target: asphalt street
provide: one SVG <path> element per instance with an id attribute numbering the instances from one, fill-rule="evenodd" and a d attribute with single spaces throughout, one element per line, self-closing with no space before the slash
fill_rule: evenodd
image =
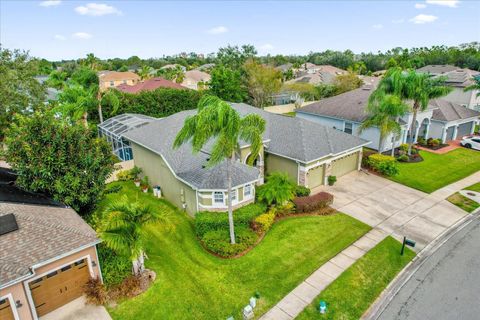
<path id="1" fill-rule="evenodd" d="M 398 320 L 402 319 L 417 320 L 449 320 L 453 319 L 460 320 L 480 320 L 480 219 L 476 218 L 439 248 L 413 275 L 386 308 L 378 319 L 387 320 Z"/>

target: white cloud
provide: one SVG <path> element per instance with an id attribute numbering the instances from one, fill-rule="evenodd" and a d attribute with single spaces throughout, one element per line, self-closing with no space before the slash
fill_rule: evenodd
<path id="1" fill-rule="evenodd" d="M 415 18 L 410 19 L 410 21 L 416 24 L 422 24 L 431 23 L 437 20 L 438 18 L 437 16 L 422 14 L 420 14 L 414 17 Z"/>
<path id="2" fill-rule="evenodd" d="M 219 34 L 226 33 L 230 30 L 224 26 L 218 26 L 213 28 L 212 28 L 208 30 L 208 33 L 213 34 Z"/>
<path id="3" fill-rule="evenodd" d="M 406 21 L 402 18 L 400 19 L 392 20 L 392 23 L 396 24 L 400 24 L 405 22 Z"/>
<path id="4" fill-rule="evenodd" d="M 89 3 L 84 6 L 79 6 L 75 8 L 76 12 L 82 15 L 97 16 L 109 15 L 110 14 L 122 15 L 122 12 L 116 8 L 112 6 L 105 4 L 91 3 Z"/>
<path id="5" fill-rule="evenodd" d="M 268 43 L 265 44 L 259 47 L 260 51 L 264 52 L 268 52 L 272 50 L 273 48 L 274 50 L 274 46 Z"/>
<path id="6" fill-rule="evenodd" d="M 445 6 L 453 8 L 457 7 L 457 5 L 461 2 L 458 0 L 426 0 L 427 5 L 428 4 L 435 5 Z"/>
<path id="7" fill-rule="evenodd" d="M 66 37 L 62 35 L 60 35 L 58 34 L 53 37 L 57 40 L 63 41 L 66 40 Z"/>
<path id="8" fill-rule="evenodd" d="M 374 24 L 372 27 L 375 29 L 382 29 L 383 27 L 383 25 L 381 24 Z"/>
<path id="9" fill-rule="evenodd" d="M 41 1 L 39 5 L 45 7 L 56 6 L 60 5 L 62 1 L 60 0 L 48 0 L 44 1 Z"/>
<path id="10" fill-rule="evenodd" d="M 94 36 L 90 34 L 85 32 L 77 32 L 73 34 L 72 33 L 72 37 L 76 39 L 79 39 L 86 40 L 90 39 Z"/>
<path id="11" fill-rule="evenodd" d="M 426 4 L 421 3 L 417 3 L 413 6 L 417 9 L 422 9 L 426 8 Z"/>

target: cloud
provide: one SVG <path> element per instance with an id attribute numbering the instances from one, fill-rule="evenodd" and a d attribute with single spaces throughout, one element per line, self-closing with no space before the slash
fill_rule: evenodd
<path id="1" fill-rule="evenodd" d="M 392 23 L 396 24 L 400 24 L 405 22 L 405 19 L 401 18 L 401 19 L 392 20 Z"/>
<path id="2" fill-rule="evenodd" d="M 383 29 L 383 25 L 381 24 L 374 24 L 372 27 L 375 29 Z"/>
<path id="3" fill-rule="evenodd" d="M 417 3 L 413 6 L 417 9 L 422 9 L 426 8 L 426 4 L 421 3 Z"/>
<path id="4" fill-rule="evenodd" d="M 265 44 L 259 47 L 260 51 L 265 52 L 272 51 L 270 50 L 274 49 L 274 46 L 268 43 Z"/>
<path id="5" fill-rule="evenodd" d="M 73 33 L 72 36 L 73 38 L 78 39 L 87 40 L 92 38 L 94 36 L 90 34 L 85 32 L 75 32 L 77 33 Z"/>
<path id="6" fill-rule="evenodd" d="M 66 40 L 66 37 L 62 35 L 60 35 L 58 34 L 53 37 L 57 40 L 63 41 Z"/>
<path id="7" fill-rule="evenodd" d="M 435 5 L 445 6 L 453 8 L 457 7 L 457 5 L 461 2 L 458 0 L 426 0 L 427 5 L 428 4 Z"/>
<path id="8" fill-rule="evenodd" d="M 230 30 L 224 26 L 218 26 L 213 28 L 212 28 L 208 30 L 208 33 L 211 34 L 219 34 L 226 33 Z"/>
<path id="9" fill-rule="evenodd" d="M 84 6 L 79 6 L 75 8 L 76 12 L 82 15 L 97 16 L 109 15 L 110 14 L 122 15 L 122 12 L 116 8 L 112 6 L 105 4 L 91 3 L 89 3 Z"/>
<path id="10" fill-rule="evenodd" d="M 422 14 L 420 14 L 411 19 L 409 20 L 415 24 L 422 24 L 431 23 L 437 20 L 438 18 L 437 16 Z"/>
<path id="11" fill-rule="evenodd" d="M 60 5 L 62 1 L 60 0 L 48 0 L 44 1 L 41 1 L 39 5 L 45 7 L 56 6 Z"/>

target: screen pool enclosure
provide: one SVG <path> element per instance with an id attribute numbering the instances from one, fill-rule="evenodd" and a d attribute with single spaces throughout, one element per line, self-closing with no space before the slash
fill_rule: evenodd
<path id="1" fill-rule="evenodd" d="M 98 126 L 100 136 L 105 138 L 111 145 L 113 153 L 121 160 L 125 161 L 133 159 L 132 150 L 129 141 L 123 138 L 124 133 L 137 128 L 149 123 L 155 119 L 155 118 L 139 114 L 121 114 L 108 119 Z"/>

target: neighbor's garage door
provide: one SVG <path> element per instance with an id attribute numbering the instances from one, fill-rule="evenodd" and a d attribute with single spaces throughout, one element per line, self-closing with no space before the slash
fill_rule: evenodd
<path id="1" fill-rule="evenodd" d="M 307 179 L 308 187 L 310 188 L 314 188 L 318 186 L 323 185 L 324 177 L 324 164 L 320 166 L 316 167 L 309 170 L 307 174 Z"/>
<path id="2" fill-rule="evenodd" d="M 358 152 L 343 157 L 335 160 L 332 163 L 332 175 L 336 176 L 337 178 L 357 169 L 357 162 L 358 156 Z"/>
<path id="3" fill-rule="evenodd" d="M 3 299 L 1 300 L 0 301 L 0 319 L 3 320 L 14 320 L 14 317 L 12 309 L 10 305 L 9 299 Z"/>
<path id="4" fill-rule="evenodd" d="M 456 139 L 461 139 L 463 136 L 470 135 L 473 123 L 474 122 L 467 122 L 469 123 L 465 123 L 458 126 L 457 135 Z"/>
<path id="5" fill-rule="evenodd" d="M 81 296 L 83 292 L 83 288 L 90 276 L 86 258 L 72 264 L 51 272 L 46 275 L 31 282 L 29 285 L 36 310 L 38 316 L 42 316 L 75 299 Z"/>
<path id="6" fill-rule="evenodd" d="M 454 127 L 452 126 L 453 127 L 448 127 L 446 133 L 446 141 L 449 141 L 454 140 Z"/>

